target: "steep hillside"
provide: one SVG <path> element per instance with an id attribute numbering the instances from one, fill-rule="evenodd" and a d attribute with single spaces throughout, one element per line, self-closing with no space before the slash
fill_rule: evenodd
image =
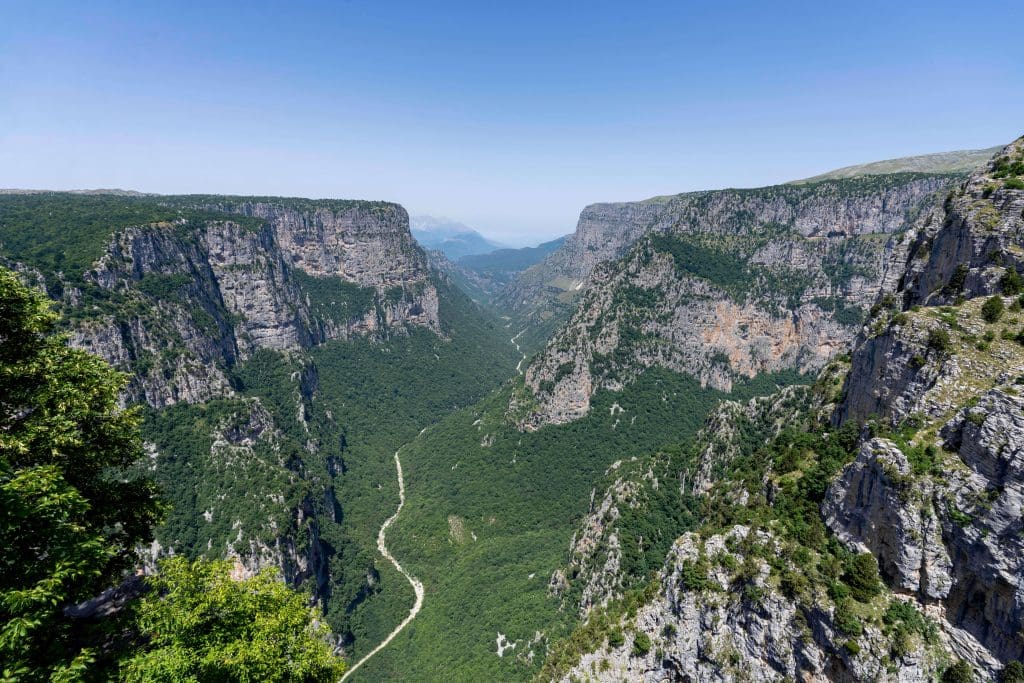
<path id="1" fill-rule="evenodd" d="M 628 469 L 610 472 L 573 544 L 565 600 L 585 616 L 585 623 L 554 649 L 541 680 L 865 680 L 906 681 L 981 679 L 1019 680 L 1023 651 L 1024 597 L 1020 520 L 1024 448 L 1024 404 L 1020 253 L 1024 253 L 1024 137 L 950 193 L 941 210 L 914 235 L 894 291 L 882 294 L 851 354 L 828 365 L 811 388 L 790 388 L 767 400 L 722 404 L 690 448 L 640 459 Z M 651 530 L 674 537 L 655 574 L 649 575 Z"/>
<path id="2" fill-rule="evenodd" d="M 450 668 L 479 679 L 516 680 L 533 675 L 552 640 L 563 636 L 576 620 L 576 611 L 563 608 L 572 600 L 602 602 L 603 578 L 578 585 L 586 572 L 599 577 L 609 563 L 622 575 L 609 581 L 624 590 L 630 577 L 659 569 L 680 528 L 697 520 L 701 511 L 671 485 L 656 486 L 656 508 L 670 523 L 640 524 L 630 535 L 597 538 L 592 548 L 615 558 L 588 562 L 586 533 L 572 534 L 572 522 L 587 511 L 587 483 L 607 472 L 630 472 L 653 451 L 674 454 L 664 466 L 693 456 L 686 445 L 703 416 L 731 391 L 737 397 L 758 397 L 800 380 L 797 369 L 817 369 L 852 340 L 882 286 L 895 287 L 908 242 L 889 238 L 938 208 L 949 177 L 909 175 L 825 184 L 819 187 L 734 191 L 685 196 L 664 226 L 642 237 L 624 258 L 596 265 L 576 315 L 614 329 L 621 346 L 586 361 L 603 373 L 586 396 L 595 406 L 564 420 L 542 420 L 544 393 L 553 389 L 535 374 L 578 328 L 575 315 L 521 379 L 479 405 L 455 415 L 414 440 L 402 450 L 408 505 L 388 536 L 391 549 L 425 586 L 427 600 L 412 626 L 358 672 L 356 681 L 416 676 L 432 681 Z M 722 383 L 710 382 L 699 365 L 667 356 L 672 346 L 710 356 L 722 350 L 693 334 L 700 324 L 729 324 L 728 315 L 707 307 L 708 300 L 746 312 L 748 326 L 758 343 L 759 363 L 748 346 L 731 358 L 722 351 Z M 562 572 L 565 548 L 571 546 L 578 565 Z M 572 371 L 558 363 L 559 382 L 572 381 Z M 660 347 L 662 354 L 649 363 L 644 349 Z M 815 323 L 793 323 L 796 310 Z M 785 350 L 772 356 L 773 344 Z"/>
<path id="3" fill-rule="evenodd" d="M 464 256 L 459 259 L 459 264 L 482 275 L 487 275 L 503 283 L 514 274 L 522 271 L 539 262 L 562 246 L 567 238 L 563 236 L 547 242 L 542 243 L 535 247 L 511 248 L 500 249 L 486 254 Z"/>
<path id="4" fill-rule="evenodd" d="M 585 418 L 568 425 L 551 426 L 523 435 L 505 413 L 511 392 L 523 389 L 516 383 L 432 427 L 402 450 L 407 500 L 402 516 L 388 534 L 390 549 L 425 586 L 426 598 L 422 612 L 390 648 L 369 661 L 352 680 L 438 680 L 455 671 L 461 680 L 526 680 L 534 674 L 544 659 L 549 642 L 566 634 L 577 618 L 548 593 L 553 573 L 563 563 L 576 521 L 586 513 L 591 485 L 611 464 L 689 439 L 707 414 L 724 396 L 723 392 L 702 388 L 691 377 L 653 368 L 623 391 L 601 391 L 595 398 L 595 410 Z M 740 396 L 764 395 L 792 377 L 764 376 L 735 389 Z"/>
<path id="5" fill-rule="evenodd" d="M 594 262 L 589 278 L 576 285 L 583 291 L 575 312 L 525 372 L 535 404 L 523 425 L 527 428 L 576 419 L 588 411 L 590 395 L 599 387 L 615 388 L 628 383 L 643 367 L 659 366 L 694 375 L 705 385 L 728 391 L 736 378 L 789 369 L 813 372 L 851 341 L 881 288 L 893 285 L 898 274 L 890 265 L 901 261 L 908 244 L 906 236 L 940 192 L 952 182 L 952 176 L 901 174 L 803 185 L 699 193 L 632 205 L 615 205 L 615 215 L 630 212 L 632 230 L 647 230 L 620 261 L 604 261 L 616 241 L 599 238 L 617 229 L 615 220 L 581 234 L 602 247 L 582 250 L 588 255 L 574 259 L 575 264 Z"/>
<path id="6" fill-rule="evenodd" d="M 560 318 L 521 315 L 518 311 L 507 308 L 506 290 L 515 283 L 521 273 L 561 248 L 567 238 L 563 237 L 532 247 L 513 249 L 502 249 L 486 254 L 466 256 L 456 260 L 451 260 L 438 250 L 428 252 L 433 265 L 447 274 L 468 294 L 477 302 L 486 306 L 505 321 L 510 335 L 522 333 L 518 339 L 523 350 L 531 354 L 540 348 L 554 330 Z"/>
<path id="7" fill-rule="evenodd" d="M 898 232 L 932 192 L 948 187 L 963 176 L 959 173 L 901 173 L 889 175 L 829 181 L 802 186 L 786 185 L 748 190 L 719 190 L 658 197 L 639 202 L 591 205 L 582 210 L 576 232 L 568 237 L 563 247 L 512 280 L 497 300 L 512 317 L 528 328 L 527 339 L 531 349 L 543 346 L 558 327 L 577 311 L 580 297 L 588 291 L 590 274 L 600 265 L 624 256 L 641 237 L 651 232 L 700 236 L 780 229 L 796 236 L 835 242 L 834 238 Z M 771 246 L 784 249 L 782 253 L 762 255 L 769 261 L 785 257 L 788 246 L 776 240 Z M 727 252 L 736 245 L 714 245 Z M 748 251 L 758 245 L 747 245 Z"/>
<path id="8" fill-rule="evenodd" d="M 173 505 L 152 552 L 235 557 L 249 571 L 267 564 L 279 565 L 290 582 L 312 587 L 352 655 L 367 649 L 392 627 L 411 600 L 406 583 L 375 553 L 374 534 L 397 497 L 390 454 L 427 424 L 474 401 L 511 374 L 517 356 L 497 326 L 443 276 L 432 271 L 410 235 L 404 208 L 386 203 L 211 196 L 135 197 L 49 193 L 0 197 L 0 254 L 59 301 L 68 318 L 70 342 L 102 355 L 131 376 L 125 400 L 144 402 L 152 468 Z"/>

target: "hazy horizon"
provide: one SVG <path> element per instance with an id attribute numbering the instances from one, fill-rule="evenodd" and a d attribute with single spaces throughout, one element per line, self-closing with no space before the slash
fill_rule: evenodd
<path id="1" fill-rule="evenodd" d="M 183 8 L 173 4 L 10 5 L 0 32 L 0 186 L 46 189 L 119 188 L 166 194 L 213 193 L 378 199 L 399 202 L 412 214 L 449 217 L 507 245 L 535 244 L 574 231 L 579 211 L 589 203 L 633 200 L 694 190 L 772 185 L 857 163 L 1007 143 L 1022 133 L 1017 117 L 1024 103 L 1024 60 L 1008 54 L 1024 11 L 1017 3 L 985 3 L 969 12 L 952 2 L 815 7 L 737 3 L 709 6 L 656 3 L 588 5 L 585 12 L 546 3 L 493 7 L 458 2 L 435 8 L 415 3 L 355 2 L 343 3 L 251 4 L 244 12 L 222 3 Z"/>

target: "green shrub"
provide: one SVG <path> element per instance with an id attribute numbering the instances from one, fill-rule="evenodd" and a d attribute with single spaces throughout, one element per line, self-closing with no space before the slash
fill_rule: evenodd
<path id="1" fill-rule="evenodd" d="M 969 266 L 966 264 L 959 264 L 950 279 L 944 290 L 948 294 L 955 294 L 961 292 L 969 272 Z"/>
<path id="2" fill-rule="evenodd" d="M 1024 683 L 1024 664 L 1018 661 L 1012 661 L 1005 666 L 1000 673 L 999 679 L 1001 683 Z"/>
<path id="3" fill-rule="evenodd" d="M 708 578 L 709 567 L 705 558 L 701 557 L 694 561 L 684 561 L 681 566 L 680 577 L 682 584 L 691 591 L 702 592 L 713 589 L 716 585 L 713 581 Z"/>
<path id="4" fill-rule="evenodd" d="M 870 553 L 861 553 L 853 556 L 852 560 L 847 563 L 846 570 L 843 577 L 850 589 L 851 596 L 858 601 L 867 602 L 881 591 L 881 583 L 876 558 Z"/>
<path id="5" fill-rule="evenodd" d="M 1010 178 L 1005 181 L 1004 187 L 1008 189 L 1020 190 L 1024 190 L 1024 179 L 1018 178 Z"/>
<path id="6" fill-rule="evenodd" d="M 849 588 L 843 583 L 836 581 L 829 584 L 828 593 L 829 597 L 837 604 L 849 597 L 850 593 Z"/>
<path id="7" fill-rule="evenodd" d="M 621 628 L 614 628 L 608 635 L 608 643 L 610 648 L 617 648 L 622 646 L 625 641 L 625 637 Z"/>
<path id="8" fill-rule="evenodd" d="M 946 669 L 942 676 L 942 683 L 973 683 L 974 679 L 974 673 L 972 667 L 966 662 L 962 660 L 958 661 Z"/>
<path id="9" fill-rule="evenodd" d="M 1003 316 L 1005 309 L 1002 297 L 998 295 L 993 295 L 984 303 L 981 309 L 981 313 L 982 317 L 987 323 L 992 324 L 996 322 Z"/>
<path id="10" fill-rule="evenodd" d="M 632 649 L 632 655 L 640 657 L 645 655 L 650 651 L 651 643 L 649 636 L 641 631 L 635 634 Z"/>
<path id="11" fill-rule="evenodd" d="M 936 327 L 929 330 L 927 341 L 927 347 L 940 353 L 948 352 L 951 347 L 951 341 L 949 333 L 944 327 Z"/>
<path id="12" fill-rule="evenodd" d="M 839 631 L 849 636 L 855 637 L 863 634 L 863 627 L 859 619 L 853 611 L 852 601 L 848 598 L 841 601 L 836 604 L 834 619 L 835 624 Z"/>
<path id="13" fill-rule="evenodd" d="M 999 282 L 1003 293 L 1010 296 L 1018 295 L 1024 287 L 1024 281 L 1017 272 L 1015 267 L 1010 266 L 1005 271 Z"/>

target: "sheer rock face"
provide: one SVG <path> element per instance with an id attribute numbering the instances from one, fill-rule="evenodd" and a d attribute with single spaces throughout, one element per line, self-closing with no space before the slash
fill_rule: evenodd
<path id="1" fill-rule="evenodd" d="M 1000 291 L 1000 281 L 1009 270 L 1024 271 L 1024 191 L 1007 187 L 992 174 L 999 160 L 1024 156 L 1023 137 L 1010 145 L 985 169 L 972 175 L 958 188 L 950 192 L 944 203 L 944 210 L 922 226 L 911 247 L 895 294 L 902 299 L 905 316 L 918 306 L 938 306 L 995 294 Z M 894 325 L 880 332 L 874 331 L 858 340 L 853 356 L 853 367 L 849 376 L 846 398 L 836 414 L 837 421 L 866 418 L 873 415 L 897 422 L 915 410 L 927 409 L 938 414 L 951 406 L 924 406 L 923 402 L 943 380 L 953 381 L 976 370 L 960 368 L 935 349 L 929 349 L 927 331 L 942 326 L 935 323 L 925 330 L 919 326 Z"/>
<path id="2" fill-rule="evenodd" d="M 179 402 L 201 402 L 231 393 L 226 370 L 261 349 L 283 351 L 303 349 L 334 339 L 362 336 L 381 338 L 419 327 L 441 334 L 438 295 L 425 257 L 412 240 L 405 211 L 399 206 L 352 202 L 345 210 L 312 204 L 308 209 L 262 201 L 209 207 L 262 220 L 261 225 L 213 219 L 198 224 L 162 224 L 136 227 L 117 234 L 87 279 L 122 296 L 125 302 L 116 314 L 80 323 L 72 332 L 72 343 L 100 355 L 133 375 L 125 399 L 163 407 Z M 359 310 L 333 309 L 330 302 L 316 306 L 302 283 L 319 280 L 364 288 L 367 306 Z"/>
<path id="3" fill-rule="evenodd" d="M 761 224 L 786 225 L 804 237 L 843 236 L 896 232 L 929 194 L 954 184 L 959 176 L 911 174 L 891 177 L 899 180 L 879 184 L 860 178 L 853 186 L 835 180 L 801 185 L 783 185 L 751 190 L 727 190 L 687 193 L 637 202 L 601 203 L 588 206 L 581 212 L 575 233 L 568 237 L 564 245 L 539 264 L 522 273 L 503 296 L 506 305 L 514 310 L 528 309 L 559 295 L 559 290 L 581 291 L 588 276 L 601 263 L 619 258 L 649 230 L 733 234 L 747 230 L 749 218 Z"/>
<path id="4" fill-rule="evenodd" d="M 947 447 L 956 453 L 940 470 L 927 476 L 913 475 L 907 458 L 894 443 L 877 438 L 864 443 L 856 461 L 847 467 L 829 489 L 822 511 L 829 527 L 852 549 L 872 551 L 893 586 L 937 607 L 950 628 L 963 630 L 1000 661 L 1020 658 L 1024 653 L 1021 629 L 1024 624 L 1024 523 L 1024 401 L 1018 394 L 1024 387 L 1019 385 L 992 389 L 974 407 L 963 409 L 941 429 Z"/>
<path id="5" fill-rule="evenodd" d="M 838 645 L 844 638 L 833 622 L 834 614 L 822 609 L 808 611 L 776 589 L 769 579 L 771 571 L 764 557 L 747 557 L 743 549 L 759 545 L 765 553 L 778 553 L 779 545 L 772 535 L 737 525 L 727 532 L 704 539 L 695 534 L 686 534 L 676 541 L 659 576 L 660 591 L 624 628 L 623 643 L 616 647 L 606 641 L 598 650 L 585 654 L 561 680 L 636 681 L 659 683 L 666 681 L 785 681 L 870 680 L 915 683 L 933 680 L 943 663 L 933 650 L 920 646 L 902 657 L 897 667 L 887 667 L 880 662 L 889 650 L 888 637 L 877 628 L 869 627 L 859 640 L 861 644 L 857 655 Z M 688 567 L 701 557 L 712 558 L 707 588 L 695 591 L 687 587 Z M 715 560 L 729 555 L 733 566 L 751 566 L 745 588 L 734 585 L 727 566 L 714 565 Z M 649 644 L 646 652 L 637 651 L 637 636 L 646 637 Z"/>
<path id="6" fill-rule="evenodd" d="M 912 492 L 907 488 L 911 467 L 906 457 L 894 443 L 883 439 L 873 439 L 862 444 L 857 460 L 846 468 L 841 476 L 829 489 L 822 510 L 827 526 L 850 547 L 859 552 L 871 552 L 879 562 L 880 570 L 897 590 L 915 593 L 925 598 L 938 599 L 947 596 L 952 582 L 950 575 L 951 559 L 942 542 L 942 528 L 933 505 L 935 493 L 930 485 Z"/>
<path id="7" fill-rule="evenodd" d="M 704 385 L 729 392 L 737 379 L 780 370 L 816 371 L 855 339 L 860 318 L 881 292 L 896 287 L 912 238 L 942 190 L 952 182 L 952 177 L 912 175 L 862 181 L 851 186 L 830 183 L 689 194 L 657 201 L 587 207 L 577 232 L 546 264 L 560 258 L 572 264 L 561 269 L 578 280 L 582 296 L 569 321 L 526 370 L 525 381 L 537 400 L 537 407 L 520 425 L 526 429 L 572 421 L 588 413 L 592 394 L 602 388 L 619 389 L 648 367 L 658 366 L 693 375 Z M 689 263 L 680 263 L 670 249 L 674 237 L 700 250 Z M 630 253 L 615 262 L 607 259 L 634 241 Z M 710 258 L 719 258 L 719 268 L 700 270 Z"/>
<path id="8" fill-rule="evenodd" d="M 302 210 L 269 202 L 253 201 L 219 207 L 232 213 L 263 219 L 272 227 L 280 253 L 290 265 L 316 276 L 336 276 L 363 286 L 379 287 L 423 281 L 426 270 L 426 257 L 416 245 L 409 229 L 408 213 L 401 206 L 391 204 L 357 203 L 343 212 L 326 207 L 318 207 Z"/>

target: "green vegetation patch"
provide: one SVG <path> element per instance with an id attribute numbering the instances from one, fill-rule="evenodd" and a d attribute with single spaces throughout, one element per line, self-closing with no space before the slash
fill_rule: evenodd
<path id="1" fill-rule="evenodd" d="M 87 195 L 70 193 L 48 192 L 31 194 L 0 194 L 0 256 L 39 269 L 45 277 L 60 272 L 77 285 L 81 277 L 104 252 L 114 234 L 129 227 L 180 221 L 187 222 L 173 226 L 178 233 L 190 233 L 207 220 L 231 220 L 250 227 L 261 225 L 262 221 L 198 209 L 195 204 L 180 203 L 172 204 L 161 197 L 109 195 Z"/>
<path id="2" fill-rule="evenodd" d="M 300 289 L 308 298 L 311 312 L 319 317 L 342 323 L 361 318 L 374 309 L 377 294 L 373 287 L 364 287 L 336 276 L 313 276 L 298 268 L 293 268 L 292 274 Z"/>
<path id="3" fill-rule="evenodd" d="M 65 193 L 0 195 L 0 243 L 3 255 L 15 262 L 21 262 L 41 270 L 46 275 L 63 270 L 69 277 L 83 273 L 101 256 L 114 233 L 127 227 L 175 220 L 182 217 L 182 210 L 158 205 L 153 199 L 110 195 L 81 195 Z"/>
<path id="4" fill-rule="evenodd" d="M 430 429 L 401 452 L 407 487 L 407 505 L 388 537 L 392 552 L 426 585 L 427 597 L 423 611 L 393 645 L 369 662 L 360 680 L 382 680 L 414 672 L 428 681 L 455 670 L 473 680 L 523 680 L 534 674 L 545 656 L 545 645 L 531 642 L 538 630 L 549 640 L 568 633 L 575 621 L 573 609 L 560 609 L 560 599 L 549 596 L 548 583 L 554 571 L 563 566 L 570 537 L 587 509 L 591 488 L 613 461 L 624 461 L 685 441 L 700 427 L 707 412 L 727 394 L 700 387 L 695 379 L 661 369 L 650 369 L 622 392 L 600 391 L 594 398 L 590 413 L 582 420 L 523 433 L 508 424 L 505 414 L 512 387 L 505 388 L 478 405 L 455 414 Z M 635 564 L 638 575 L 660 565 L 676 531 L 693 523 L 690 509 L 680 505 L 678 487 L 666 486 L 657 511 L 673 521 L 660 529 L 636 524 L 633 535 L 623 538 L 624 561 Z M 499 631 L 518 644 L 514 652 L 497 658 L 495 640 Z M 448 517 L 457 515 L 469 540 L 461 544 L 452 539 Z M 765 391 L 776 386 L 770 377 L 749 385 L 749 391 Z M 648 534 L 645 546 L 640 543 L 640 534 Z"/>

